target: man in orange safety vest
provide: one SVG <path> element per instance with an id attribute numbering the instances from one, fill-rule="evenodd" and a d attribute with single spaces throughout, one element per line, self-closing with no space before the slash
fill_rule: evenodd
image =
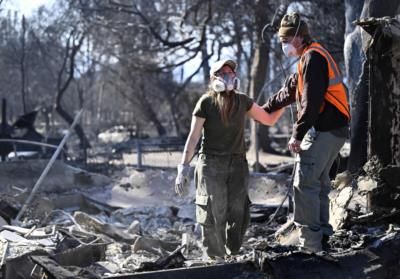
<path id="1" fill-rule="evenodd" d="M 294 221 L 299 230 L 299 242 L 301 248 L 314 252 L 322 251 L 326 246 L 329 236 L 333 233 L 332 227 L 329 223 L 329 194 L 331 187 L 329 171 L 348 135 L 350 115 L 346 92 L 338 66 L 328 51 L 320 44 L 311 39 L 307 25 L 296 12 L 283 16 L 278 33 L 283 52 L 286 56 L 299 57 L 297 72 L 288 77 L 284 85 L 276 94 L 269 98 L 263 108 L 268 112 L 273 112 L 296 101 L 298 118 L 294 125 L 292 135 L 288 143 L 288 148 L 296 154 L 296 167 L 294 179 Z"/>

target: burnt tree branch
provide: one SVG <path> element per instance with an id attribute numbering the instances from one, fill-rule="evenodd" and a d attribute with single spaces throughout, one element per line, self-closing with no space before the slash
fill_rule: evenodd
<path id="1" fill-rule="evenodd" d="M 62 105 L 62 99 L 65 93 L 69 87 L 74 77 L 75 62 L 75 58 L 82 44 L 85 37 L 83 34 L 77 35 L 75 31 L 71 31 L 67 40 L 66 45 L 64 58 L 60 69 L 58 73 L 57 82 L 57 92 L 55 104 L 55 109 L 60 116 L 68 123 L 71 125 L 73 121 L 73 117 L 66 111 Z M 89 142 L 80 124 L 75 126 L 75 131 L 79 137 L 81 146 L 84 150 L 91 147 Z M 64 79 L 65 72 L 67 72 L 67 76 L 65 80 Z"/>

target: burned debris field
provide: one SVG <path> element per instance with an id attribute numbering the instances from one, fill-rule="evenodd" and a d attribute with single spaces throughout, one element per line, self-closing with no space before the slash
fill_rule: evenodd
<path id="1" fill-rule="evenodd" d="M 285 197 L 290 176 L 290 161 L 286 164 L 285 171 L 268 173 L 251 176 L 249 193 L 253 203 L 251 207 L 251 222 L 240 254 L 219 262 L 204 260 L 200 240 L 200 231 L 195 219 L 195 206 L 190 195 L 184 199 L 177 197 L 171 189 L 174 181 L 174 170 L 154 168 L 139 171 L 131 166 L 118 171 L 111 177 L 93 173 L 59 162 L 55 163 L 29 207 L 18 222 L 15 217 L 28 196 L 34 178 L 39 177 L 46 164 L 47 160 L 27 160 L 15 162 L 3 163 L 0 171 L 3 178 L 13 172 L 18 165 L 18 179 L 6 180 L 1 199 L 2 228 L 0 234 L 3 278 L 41 278 L 45 275 L 51 278 L 186 278 L 190 277 L 199 278 L 216 278 L 220 277 L 231 278 L 307 278 L 314 275 L 323 278 L 337 278 L 338 274 L 345 277 L 397 278 L 399 254 L 399 208 L 380 208 L 379 214 L 368 207 L 368 197 L 376 187 L 375 181 L 363 177 L 358 180 L 359 188 L 355 190 L 346 177 L 340 177 L 332 194 L 332 211 L 337 213 L 332 219 L 336 226 L 334 235 L 330 239 L 328 253 L 316 254 L 296 251 L 296 229 L 291 222 L 287 202 L 280 208 L 280 203 Z"/>
<path id="2" fill-rule="evenodd" d="M 0 0 L 0 279 L 134 278 L 213 279 L 354 279 L 400 279 L 400 2 L 389 0 L 236 1 L 162 0 L 97 0 L 34 1 Z"/>

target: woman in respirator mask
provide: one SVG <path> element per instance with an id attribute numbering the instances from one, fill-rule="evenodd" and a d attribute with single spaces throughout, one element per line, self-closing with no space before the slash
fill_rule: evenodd
<path id="1" fill-rule="evenodd" d="M 193 112 L 190 132 L 186 142 L 181 162 L 178 166 L 175 188 L 176 193 L 181 196 L 187 193 L 190 180 L 190 170 L 189 165 L 195 152 L 196 146 L 201 136 L 201 145 L 195 171 L 196 199 L 196 218 L 202 229 L 202 241 L 206 255 L 212 259 L 238 253 L 242 243 L 249 221 L 248 177 L 249 173 L 246 155 L 244 132 L 246 116 L 252 118 L 265 125 L 273 125 L 283 113 L 283 109 L 272 113 L 267 113 L 248 96 L 238 91 L 239 81 L 236 75 L 236 63 L 232 60 L 222 60 L 214 63 L 211 68 L 209 90 L 198 101 Z"/>

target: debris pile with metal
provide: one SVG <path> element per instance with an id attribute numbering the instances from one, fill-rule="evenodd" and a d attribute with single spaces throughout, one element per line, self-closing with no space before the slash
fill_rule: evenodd
<path id="1" fill-rule="evenodd" d="M 16 217 L 32 189 L 32 185 L 46 165 L 45 161 L 4 162 L 0 167 L 3 189 L 0 205 L 0 214 L 3 219 L 0 234 L 0 253 L 2 257 L 1 268 L 4 278 L 41 278 L 44 274 L 58 278 L 102 278 L 108 276 L 126 276 L 151 271 L 185 267 L 208 267 L 217 263 L 204 261 L 200 241 L 200 232 L 195 220 L 194 187 L 191 187 L 191 194 L 185 199 L 176 196 L 173 190 L 174 170 L 169 171 L 155 170 L 138 171 L 131 168 L 124 169 L 113 179 L 69 166 L 59 161 L 55 162 L 29 206 L 22 216 L 16 221 Z M 276 202 L 281 199 L 287 175 L 252 176 L 250 193 L 255 201 L 263 201 Z M 243 248 L 242 257 L 229 259 L 223 264 L 232 264 L 220 271 L 242 270 L 242 265 L 233 265 L 234 262 L 253 260 L 251 246 Z M 254 207 L 253 214 L 255 220 L 264 220 L 274 210 L 260 204 Z M 250 271 L 244 264 L 243 272 L 258 274 L 257 270 Z M 11 175 L 17 170 L 19 176 Z M 195 269 L 201 274 L 205 270 Z"/>
<path id="2" fill-rule="evenodd" d="M 396 178 L 397 173 L 392 173 L 389 180 L 395 183 L 390 184 L 383 174 L 389 171 L 388 168 L 381 168 L 373 158 L 364 166 L 364 174 L 359 176 L 352 175 L 347 172 L 339 174 L 333 184 L 335 188 L 331 194 L 330 222 L 335 232 L 325 244 L 325 251 L 315 254 L 300 250 L 296 248 L 298 233 L 290 218 L 288 223 L 283 226 L 270 238 L 256 248 L 256 259 L 262 271 L 272 278 L 399 278 L 398 270 L 400 263 L 400 203 L 398 203 L 399 196 L 395 190 L 388 195 L 388 187 L 397 187 L 400 180 Z M 387 197 L 383 203 L 383 197 Z M 275 237 L 279 242 L 274 241 Z M 393 166 L 389 169 L 393 171 Z"/>
<path id="3" fill-rule="evenodd" d="M 295 246 L 283 246 L 277 241 L 276 232 L 287 219 L 289 203 L 279 204 L 286 195 L 289 175 L 284 173 L 255 174 L 251 176 L 249 193 L 253 204 L 251 208 L 251 224 L 246 234 L 244 243 L 239 255 L 219 261 L 204 261 L 199 228 L 195 223 L 194 188 L 192 184 L 190 195 L 184 199 L 177 197 L 173 190 L 174 170 L 154 170 L 138 171 L 129 167 L 117 174 L 113 179 L 74 168 L 57 161 L 43 183 L 36 197 L 17 223 L 15 218 L 31 190 L 34 178 L 38 177 L 46 162 L 42 161 L 23 161 L 18 166 L 19 179 L 6 178 L 17 166 L 12 162 L 3 163 L 0 167 L 4 187 L 0 203 L 1 226 L 0 237 L 0 247 L 2 278 L 40 278 L 45 275 L 52 278 L 156 278 L 172 276 L 176 278 L 204 278 L 205 271 L 208 278 L 221 278 L 222 274 L 231 274 L 230 278 L 263 278 L 267 275 L 276 278 L 285 274 L 293 275 L 302 262 L 310 260 L 316 267 L 334 268 L 358 265 L 358 272 L 369 270 L 367 274 L 382 274 L 382 268 L 391 273 L 389 266 L 398 255 L 394 252 L 388 253 L 387 249 L 398 244 L 400 236 L 398 223 L 387 223 L 394 215 L 381 219 L 380 225 L 368 217 L 358 191 L 345 190 L 351 180 L 339 177 L 338 181 L 347 181 L 333 196 L 334 204 L 342 206 L 349 217 L 341 218 L 335 234 L 329 241 L 330 247 L 329 254 L 321 255 L 309 254 L 297 250 Z M 358 217 L 351 213 L 360 206 Z M 365 189 L 365 182 L 360 182 L 359 188 Z M 289 262 L 293 268 L 287 269 Z M 306 268 L 311 271 L 314 265 Z"/>

